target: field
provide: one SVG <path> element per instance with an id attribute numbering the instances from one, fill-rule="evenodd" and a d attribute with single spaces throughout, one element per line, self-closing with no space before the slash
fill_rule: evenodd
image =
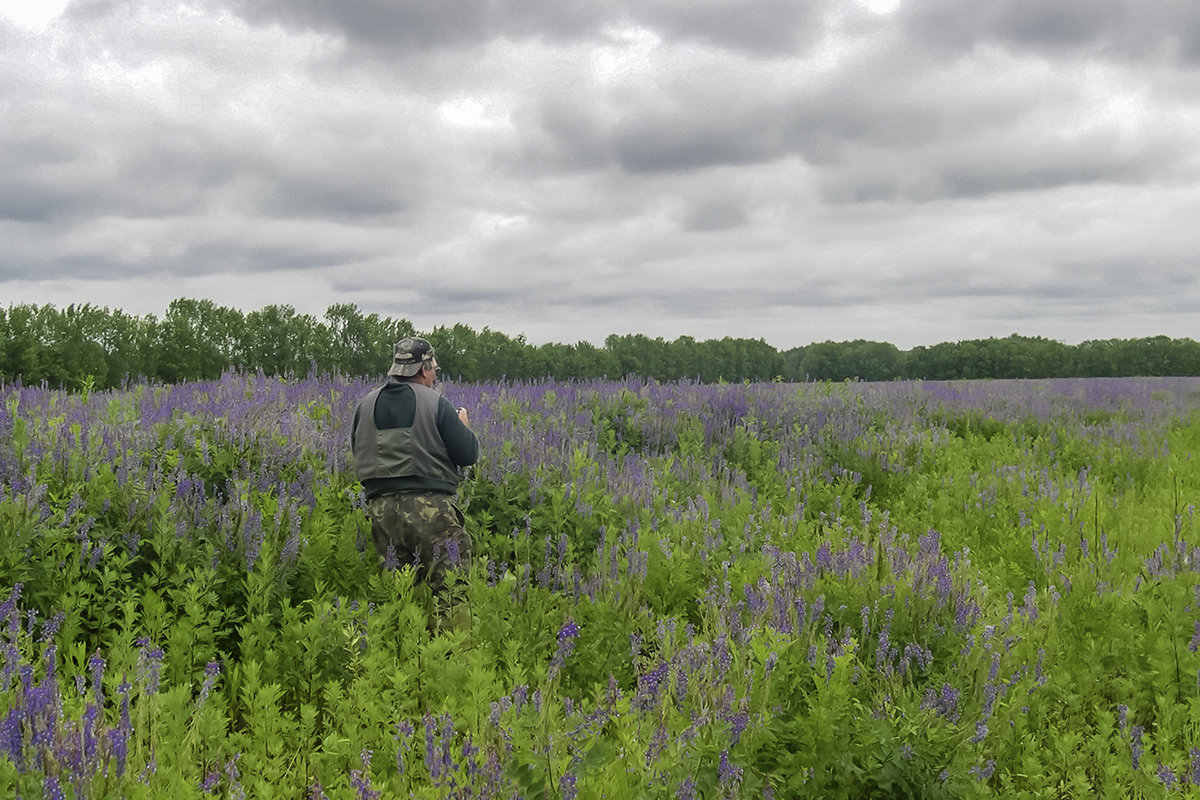
<path id="1" fill-rule="evenodd" d="M 710 385 L 609 382 L 446 385 L 447 397 L 468 408 L 485 452 L 461 490 L 476 551 L 466 589 L 470 621 L 453 628 L 431 624 L 428 591 L 378 562 L 348 455 L 348 416 L 368 384 L 332 378 L 291 381 L 228 373 L 221 381 L 72 394 L 12 385 L 0 390 L 0 798 L 302 798 L 1155 797 L 1200 792 L 1200 538 L 1193 510 L 1200 492 L 1200 379 Z"/>

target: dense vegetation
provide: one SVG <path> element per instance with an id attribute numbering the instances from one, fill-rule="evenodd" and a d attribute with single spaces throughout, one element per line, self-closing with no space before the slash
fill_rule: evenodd
<path id="1" fill-rule="evenodd" d="M 616 379 L 634 375 L 659 381 L 692 380 L 703 382 L 859 380 L 1085 377 L 1200 375 L 1200 342 L 1161 336 L 1128 340 L 1096 340 L 1073 346 L 1038 337 L 1013 336 L 939 344 L 902 351 L 892 344 L 866 341 L 821 342 L 780 352 L 762 340 L 727 337 L 700 341 L 685 336 L 669 341 L 637 334 L 608 336 L 602 347 L 589 343 L 532 345 L 519 336 L 459 324 L 421 333 L 434 341 L 445 373 L 466 381 L 533 379 Z M 332 305 L 320 320 L 280 304 L 245 313 L 204 300 L 173 300 L 162 319 L 81 304 L 66 307 L 16 305 L 0 310 L 0 379 L 59 388 L 115 388 L 143 378 L 162 383 L 216 379 L 227 370 L 300 377 L 336 373 L 356 377 L 383 373 L 397 339 L 415 332 L 409 321 L 365 314 L 351 304 Z"/>
<path id="2" fill-rule="evenodd" d="M 486 453 L 462 489 L 477 555 L 469 570 L 470 629 L 430 630 L 427 597 L 404 570 L 384 571 L 371 548 L 358 487 L 348 470 L 347 417 L 366 382 L 227 374 L 215 381 L 71 393 L 10 385 L 0 399 L 0 797 L 322 798 L 1157 797 L 1200 787 L 1200 545 L 1193 509 L 1200 490 L 1200 379 L 692 385 L 636 381 L 449 384 L 445 393 L 470 409 Z"/>

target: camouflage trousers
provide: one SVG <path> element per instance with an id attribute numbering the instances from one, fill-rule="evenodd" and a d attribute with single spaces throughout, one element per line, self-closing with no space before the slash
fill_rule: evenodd
<path id="1" fill-rule="evenodd" d="M 417 580 L 427 583 L 436 596 L 446 584 L 448 572 L 469 566 L 472 553 L 471 541 L 464 528 L 464 517 L 453 495 L 412 492 L 386 495 L 368 500 L 368 510 L 371 521 L 373 542 L 385 566 L 392 568 L 410 565 L 415 567 Z"/>

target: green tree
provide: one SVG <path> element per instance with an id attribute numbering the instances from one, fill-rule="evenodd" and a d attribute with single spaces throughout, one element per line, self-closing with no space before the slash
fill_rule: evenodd
<path id="1" fill-rule="evenodd" d="M 0 309 L 0 331 L 3 335 L 2 344 L 0 348 L 0 374 L 10 380 L 20 380 L 27 385 L 40 381 L 42 377 L 39 364 L 43 346 L 39 335 L 38 310 L 36 306 L 24 304 L 9 307 L 6 312 Z"/>
<path id="2" fill-rule="evenodd" d="M 355 377 L 378 376 L 386 372 L 393 358 L 395 343 L 404 337 L 414 335 L 414 330 L 410 322 L 403 319 L 393 320 L 374 313 L 365 316 L 354 304 L 343 303 L 329 306 L 325 314 L 327 327 L 324 336 L 314 337 L 314 348 L 320 352 L 314 354 L 319 368 L 325 371 L 334 371 Z"/>
<path id="3" fill-rule="evenodd" d="M 260 370 L 269 375 L 307 375 L 312 368 L 317 350 L 318 330 L 316 319 L 309 315 L 299 315 L 291 305 L 270 305 L 246 315 L 242 340 L 242 366 L 248 369 Z"/>

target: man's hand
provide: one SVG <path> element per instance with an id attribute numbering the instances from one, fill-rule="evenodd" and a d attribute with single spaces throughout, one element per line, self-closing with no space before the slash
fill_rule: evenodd
<path id="1" fill-rule="evenodd" d="M 465 426 L 470 427 L 467 409 L 464 407 L 459 407 L 457 410 L 459 419 Z"/>

